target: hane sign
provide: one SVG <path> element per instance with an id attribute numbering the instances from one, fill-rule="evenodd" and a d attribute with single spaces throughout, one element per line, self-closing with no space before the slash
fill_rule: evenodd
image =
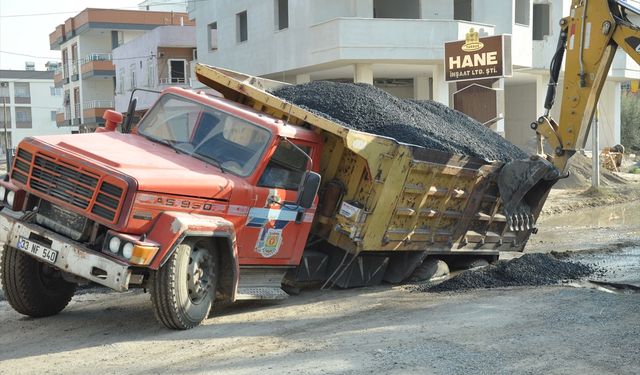
<path id="1" fill-rule="evenodd" d="M 502 35 L 489 37 L 479 38 L 479 34 L 473 28 L 468 31 L 465 41 L 458 41 L 445 43 L 445 80 L 449 82 L 504 77 L 512 75 L 511 52 L 511 42 L 510 35 Z"/>

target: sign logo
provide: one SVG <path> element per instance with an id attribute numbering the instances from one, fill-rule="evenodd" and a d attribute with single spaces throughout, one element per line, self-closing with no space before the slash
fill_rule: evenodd
<path id="1" fill-rule="evenodd" d="M 492 78 L 498 78 L 512 75 L 511 53 L 511 42 L 510 35 L 502 35 L 486 37 L 480 37 L 478 32 L 472 28 L 466 33 L 465 40 L 450 42 L 444 44 L 445 56 L 444 66 L 445 70 L 445 78 L 446 82 L 477 80 Z"/>
<path id="2" fill-rule="evenodd" d="M 479 33 L 474 30 L 472 27 L 467 34 L 466 32 L 466 37 L 465 42 L 462 46 L 461 49 L 466 52 L 473 52 L 481 50 L 485 45 L 479 39 Z"/>

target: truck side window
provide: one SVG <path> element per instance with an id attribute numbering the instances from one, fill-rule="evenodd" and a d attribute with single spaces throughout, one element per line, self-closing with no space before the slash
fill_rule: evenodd
<path id="1" fill-rule="evenodd" d="M 297 149 L 288 142 L 282 140 L 278 145 L 268 164 L 258 182 L 258 186 L 272 188 L 279 188 L 289 190 L 297 190 L 304 174 L 307 168 L 308 159 Z M 311 148 L 307 146 L 299 146 L 305 153 L 310 154 Z"/>

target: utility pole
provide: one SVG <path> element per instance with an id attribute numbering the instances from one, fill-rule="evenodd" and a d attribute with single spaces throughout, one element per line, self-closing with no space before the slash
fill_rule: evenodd
<path id="1" fill-rule="evenodd" d="M 594 117 L 594 120 L 591 127 L 592 131 L 592 187 L 597 189 L 600 185 L 600 166 L 599 151 L 600 147 L 599 142 L 599 105 L 597 105 Z"/>
<path id="2" fill-rule="evenodd" d="M 3 97 L 3 121 L 4 135 L 5 145 L 7 173 L 9 171 L 11 164 L 11 153 L 9 147 L 9 141 L 8 137 L 9 137 L 7 126 L 7 108 L 6 97 Z"/>

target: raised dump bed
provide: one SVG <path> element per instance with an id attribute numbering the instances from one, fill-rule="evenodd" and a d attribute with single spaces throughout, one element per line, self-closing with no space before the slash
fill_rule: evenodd
<path id="1" fill-rule="evenodd" d="M 546 196 L 546 192 L 529 204 L 532 210 L 510 224 L 504 212 L 498 187 L 498 178 L 504 163 L 487 161 L 398 142 L 394 139 L 353 130 L 273 95 L 269 92 L 286 84 L 200 64 L 196 68 L 197 77 L 203 83 L 219 92 L 226 98 L 246 105 L 294 125 L 313 129 L 323 135 L 325 143 L 319 166 L 323 180 L 319 195 L 319 208 L 314 220 L 313 234 L 350 253 L 373 252 L 419 251 L 431 254 L 450 254 L 454 253 L 495 255 L 500 251 L 522 251 L 527 241 Z"/>

